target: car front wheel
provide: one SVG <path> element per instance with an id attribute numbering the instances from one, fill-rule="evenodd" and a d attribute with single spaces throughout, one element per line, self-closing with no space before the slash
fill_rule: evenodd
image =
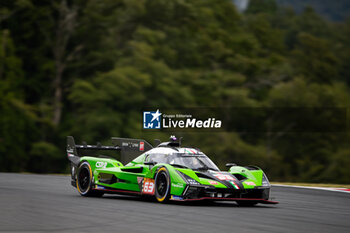
<path id="1" fill-rule="evenodd" d="M 100 191 L 96 190 L 93 190 L 92 185 L 92 171 L 90 166 L 88 162 L 84 162 L 80 164 L 80 165 L 77 172 L 77 181 L 76 183 L 78 191 L 81 194 L 79 195 L 90 197 L 101 197 L 104 193 Z"/>
<path id="2" fill-rule="evenodd" d="M 158 171 L 155 178 L 155 195 L 158 202 L 162 202 L 163 203 L 168 201 L 170 196 L 170 180 L 169 173 L 165 167 L 163 167 L 158 170 Z"/>

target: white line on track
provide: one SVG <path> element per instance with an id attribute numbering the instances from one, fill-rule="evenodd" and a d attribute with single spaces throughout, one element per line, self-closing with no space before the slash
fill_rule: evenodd
<path id="1" fill-rule="evenodd" d="M 306 186 L 302 186 L 286 185 L 276 184 L 272 184 L 272 186 L 283 187 L 288 187 L 301 188 L 310 189 L 323 190 L 330 191 L 341 192 L 350 194 L 350 191 L 343 190 L 336 188 L 332 188 L 320 187 Z"/>

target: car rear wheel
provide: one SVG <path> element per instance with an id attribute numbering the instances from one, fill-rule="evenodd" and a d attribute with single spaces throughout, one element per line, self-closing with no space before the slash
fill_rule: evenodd
<path id="1" fill-rule="evenodd" d="M 158 171 L 155 178 L 155 195 L 158 202 L 162 202 L 163 203 L 168 201 L 170 196 L 170 179 L 169 174 L 166 168 L 164 167 L 163 167 L 158 170 Z"/>
<path id="2" fill-rule="evenodd" d="M 102 192 L 97 190 L 93 190 L 92 185 L 92 171 L 90 166 L 88 162 L 84 162 L 80 164 L 80 165 L 77 172 L 77 183 L 76 181 L 78 192 L 81 194 L 79 195 L 90 197 L 101 197 L 104 193 Z"/>

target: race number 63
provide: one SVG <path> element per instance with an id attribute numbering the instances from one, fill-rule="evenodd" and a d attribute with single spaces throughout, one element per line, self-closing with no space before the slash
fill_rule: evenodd
<path id="1" fill-rule="evenodd" d="M 145 178 L 144 180 L 142 193 L 144 194 L 148 194 L 153 195 L 154 193 L 154 181 L 153 179 Z"/>

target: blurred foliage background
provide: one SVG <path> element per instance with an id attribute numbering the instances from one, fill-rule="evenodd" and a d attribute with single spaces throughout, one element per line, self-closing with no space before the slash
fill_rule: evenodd
<path id="1" fill-rule="evenodd" d="M 231 0 L 2 0 L 0 4 L 0 171 L 54 173 L 69 172 L 65 151 L 66 135 L 73 135 L 79 141 L 108 143 L 111 136 L 144 138 L 152 142 L 154 138 L 168 140 L 169 134 L 142 131 L 141 110 L 146 107 L 160 108 L 179 107 L 350 107 L 350 20 L 331 21 L 321 16 L 310 7 L 295 10 L 277 4 L 274 0 L 252 0 L 245 11 L 240 13 Z M 184 136 L 184 144 L 198 147 L 207 154 L 223 169 L 226 162 L 235 162 L 239 164 L 254 164 L 264 168 L 273 181 L 331 182 L 350 183 L 350 149 L 348 133 L 252 134 L 222 132 L 218 133 L 181 133 L 176 136 Z"/>

